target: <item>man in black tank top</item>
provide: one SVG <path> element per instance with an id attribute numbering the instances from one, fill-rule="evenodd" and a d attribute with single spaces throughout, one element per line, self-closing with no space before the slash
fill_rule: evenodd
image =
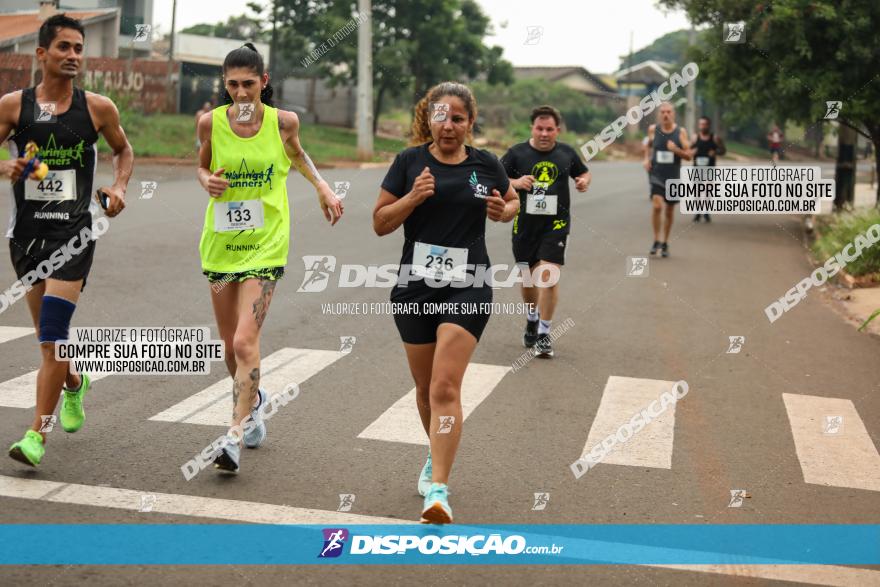
<path id="1" fill-rule="evenodd" d="M 649 126 L 647 141 L 644 146 L 644 160 L 643 165 L 648 172 L 650 189 L 649 193 L 652 203 L 652 224 L 654 235 L 654 242 L 649 253 L 654 256 L 659 250 L 663 257 L 668 257 L 668 241 L 673 219 L 675 201 L 667 201 L 665 184 L 668 179 L 679 179 L 681 160 L 691 160 L 690 147 L 686 130 L 675 123 L 675 111 L 671 103 L 663 102 L 660 106 L 658 112 L 659 123 Z M 665 222 L 661 225 L 661 211 Z"/>
<path id="2" fill-rule="evenodd" d="M 711 132 L 711 122 L 710 118 L 706 116 L 702 116 L 699 120 L 698 125 L 699 132 L 692 137 L 692 142 L 694 146 L 691 150 L 691 154 L 694 158 L 694 166 L 716 166 L 716 156 L 723 156 L 726 152 L 726 148 L 721 137 L 717 136 Z M 709 214 L 696 214 L 693 222 L 699 222 L 701 217 L 704 217 L 707 223 L 711 222 Z"/>
<path id="3" fill-rule="evenodd" d="M 42 70 L 41 84 L 0 97 L 0 138 L 8 139 L 12 158 L 0 163 L 0 176 L 11 178 L 13 199 L 8 233 L 11 257 L 18 281 L 0 296 L 0 312 L 25 295 L 40 342 L 42 359 L 37 381 L 37 397 L 34 423 L 23 439 L 10 446 L 9 456 L 32 467 L 39 464 L 45 451 L 45 436 L 63 387 L 64 393 L 60 414 L 61 425 L 67 433 L 80 429 L 85 417 L 81 403 L 89 387 L 89 375 L 70 373 L 69 362 L 55 360 L 55 342 L 68 338 L 69 325 L 94 257 L 94 239 L 107 229 L 110 221 L 98 216 L 101 206 L 111 218 L 124 209 L 124 195 L 132 170 L 133 152 L 120 125 L 118 110 L 109 98 L 74 88 L 73 81 L 82 66 L 84 31 L 80 22 L 61 14 L 48 18 L 40 28 L 36 54 Z M 94 203 L 91 198 L 96 162 L 96 142 L 100 133 L 113 151 L 114 183 L 99 189 Z M 45 166 L 35 169 L 32 154 L 25 155 L 29 145 L 36 150 L 36 156 Z"/>

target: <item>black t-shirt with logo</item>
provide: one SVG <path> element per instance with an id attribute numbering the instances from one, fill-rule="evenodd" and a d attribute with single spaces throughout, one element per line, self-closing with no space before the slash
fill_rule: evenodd
<path id="1" fill-rule="evenodd" d="M 509 188 L 509 179 L 497 157 L 490 152 L 466 146 L 466 159 L 457 165 L 439 162 L 428 150 L 430 143 L 406 149 L 397 155 L 380 186 L 399 199 L 410 192 L 417 177 L 428 167 L 435 180 L 435 193 L 415 208 L 403 223 L 405 237 L 400 263 L 402 267 L 412 265 L 414 249 L 417 242 L 443 247 L 468 248 L 467 263 L 475 265 L 490 265 L 485 242 L 486 204 L 485 196 L 490 196 L 495 189 L 503 196 Z M 408 288 L 421 286 L 430 287 L 420 281 L 410 281 Z"/>
<path id="2" fill-rule="evenodd" d="M 557 142 L 551 151 L 538 151 L 528 141 L 512 146 L 501 159 L 506 172 L 510 178 L 516 179 L 531 174 L 535 179 L 532 192 L 557 196 L 557 213 L 553 215 L 536 215 L 527 213 L 527 196 L 529 192 L 518 190 L 520 201 L 520 211 L 514 222 L 513 231 L 513 239 L 530 238 L 554 231 L 560 234 L 568 234 L 570 219 L 570 201 L 569 180 L 587 172 L 588 168 L 582 161 L 576 150 L 567 144 Z"/>
<path id="3" fill-rule="evenodd" d="M 97 205 L 91 198 L 96 161 L 96 143 L 98 136 L 88 110 L 85 90 L 74 88 L 70 109 L 56 116 L 54 111 L 45 111 L 45 122 L 36 103 L 34 87 L 22 91 L 21 110 L 15 133 L 10 139 L 13 148 L 19 157 L 30 140 L 37 144 L 39 158 L 49 166 L 49 174 L 41 181 L 26 179 L 12 184 L 15 206 L 8 236 L 18 239 L 66 240 L 92 224 L 92 212 L 97 213 Z M 59 194 L 53 195 L 53 191 L 63 185 L 60 174 L 72 174 L 76 187 L 69 199 L 59 199 Z"/>

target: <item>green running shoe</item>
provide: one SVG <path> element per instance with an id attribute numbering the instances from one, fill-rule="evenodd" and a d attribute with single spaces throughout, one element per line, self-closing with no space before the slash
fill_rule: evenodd
<path id="1" fill-rule="evenodd" d="M 83 399 L 90 386 L 90 379 L 86 373 L 81 373 L 81 383 L 78 390 L 71 390 L 63 388 L 62 397 L 62 403 L 60 411 L 60 421 L 64 430 L 69 433 L 77 432 L 83 425 L 85 418 L 83 407 Z"/>
<path id="2" fill-rule="evenodd" d="M 9 450 L 9 456 L 14 459 L 22 463 L 35 467 L 40 463 L 45 451 L 42 437 L 40 433 L 33 430 L 28 430 L 22 439 L 12 445 Z"/>
<path id="3" fill-rule="evenodd" d="M 453 521 L 452 514 L 452 510 L 448 502 L 448 485 L 439 483 L 433 483 L 424 499 L 424 505 L 421 520 L 422 523 L 442 524 L 451 524 Z"/>

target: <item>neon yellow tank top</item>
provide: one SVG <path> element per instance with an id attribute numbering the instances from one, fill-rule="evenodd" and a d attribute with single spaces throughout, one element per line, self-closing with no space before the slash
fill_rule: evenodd
<path id="1" fill-rule="evenodd" d="M 222 167 L 229 186 L 219 198 L 209 197 L 199 248 L 203 271 L 231 273 L 286 265 L 289 247 L 290 215 L 286 186 L 287 176 L 291 163 L 285 151 L 278 126 L 278 110 L 265 104 L 261 127 L 254 137 L 242 138 L 231 130 L 226 113 L 230 105 L 213 109 L 211 139 L 212 159 L 210 168 L 212 172 Z"/>

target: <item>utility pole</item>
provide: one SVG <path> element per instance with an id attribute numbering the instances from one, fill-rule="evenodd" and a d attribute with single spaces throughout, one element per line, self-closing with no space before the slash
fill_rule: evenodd
<path id="1" fill-rule="evenodd" d="M 373 156 L 373 129 L 372 46 L 372 25 L 371 0 L 358 0 L 358 10 L 360 25 L 358 29 L 358 69 L 356 117 L 357 121 L 357 150 L 358 158 L 362 160 L 370 160 Z"/>
<path id="2" fill-rule="evenodd" d="M 175 95 L 176 85 L 180 84 L 175 84 L 173 80 L 174 49 L 176 24 L 176 10 L 177 0 L 173 0 L 172 5 L 172 16 L 171 31 L 169 37 L 168 72 L 167 76 L 168 92 L 168 106 L 171 113 L 177 113 L 177 96 Z"/>
<path id="3" fill-rule="evenodd" d="M 277 0 L 272 0 L 271 8 L 272 12 L 272 24 L 269 61 L 270 82 L 275 81 L 274 87 L 278 95 L 275 97 L 280 106 L 283 90 L 283 82 L 280 80 L 273 80 L 278 71 L 276 66 L 277 58 L 277 29 L 276 25 L 277 19 Z"/>
<path id="4" fill-rule="evenodd" d="M 689 134 L 695 133 L 696 129 L 696 78 L 686 85 L 686 95 L 685 126 Z M 696 43 L 696 31 L 692 24 L 689 33 L 689 46 L 693 47 Z"/>

